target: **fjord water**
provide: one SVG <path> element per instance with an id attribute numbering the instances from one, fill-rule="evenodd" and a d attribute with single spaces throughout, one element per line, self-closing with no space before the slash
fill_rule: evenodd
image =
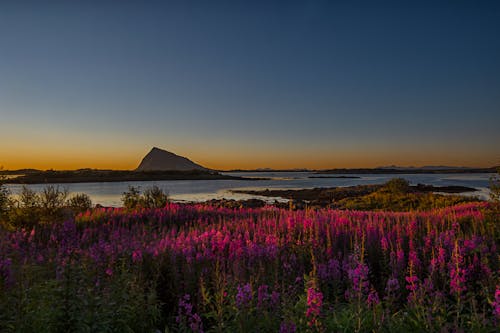
<path id="1" fill-rule="evenodd" d="M 203 201 L 213 199 L 242 199 L 257 198 L 273 202 L 276 199 L 230 192 L 236 189 L 295 189 L 321 187 L 330 187 L 372 184 L 380 184 L 397 177 L 407 179 L 412 185 L 421 184 L 440 186 L 448 186 L 455 185 L 473 187 L 480 191 L 466 193 L 463 195 L 474 195 L 485 199 L 489 197 L 488 185 L 491 174 L 486 173 L 476 174 L 374 174 L 324 175 L 307 172 L 237 172 L 225 174 L 250 178 L 268 178 L 264 180 L 194 180 L 122 182 L 86 183 L 54 184 L 66 189 L 71 193 L 85 193 L 89 195 L 94 203 L 106 206 L 121 206 L 121 194 L 126 191 L 130 185 L 144 189 L 155 184 L 168 193 L 174 201 Z M 13 194 L 19 193 L 23 185 L 8 185 Z M 35 191 L 40 191 L 48 184 L 27 185 Z M 345 176 L 361 177 L 359 178 L 308 178 L 318 176 L 330 177 Z"/>

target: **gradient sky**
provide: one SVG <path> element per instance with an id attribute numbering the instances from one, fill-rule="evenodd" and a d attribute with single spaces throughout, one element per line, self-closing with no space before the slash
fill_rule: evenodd
<path id="1" fill-rule="evenodd" d="M 230 1 L 226 2 L 210 1 L 0 1 L 0 166 L 10 169 L 27 167 L 65 169 L 88 167 L 134 169 L 153 145 L 188 157 L 205 166 L 218 169 L 266 167 L 287 168 L 371 167 L 385 165 L 452 165 L 485 166 L 500 165 L 500 1 L 369 2 L 343 1 Z"/>

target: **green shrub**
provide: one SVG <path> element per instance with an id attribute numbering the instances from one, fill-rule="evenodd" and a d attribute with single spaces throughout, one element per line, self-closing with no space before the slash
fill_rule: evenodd
<path id="1" fill-rule="evenodd" d="M 496 175 L 491 177 L 490 180 L 490 187 L 489 185 L 490 190 L 490 194 L 492 201 L 498 204 L 500 201 L 500 174 L 500 166 L 497 170 L 497 174 Z"/>
<path id="2" fill-rule="evenodd" d="M 142 197 L 142 202 L 141 202 L 144 207 L 153 208 L 160 208 L 165 207 L 168 201 L 168 194 L 167 194 L 157 186 L 155 185 L 145 190 Z"/>
<path id="3" fill-rule="evenodd" d="M 71 216 L 71 212 L 66 207 L 67 190 L 62 190 L 58 187 L 50 186 L 46 187 L 42 192 L 38 193 L 24 185 L 19 195 L 15 198 L 9 197 L 9 204 L 7 214 L 7 223 L 10 227 L 17 228 L 31 228 L 39 224 L 47 224 L 61 222 Z"/>
<path id="4" fill-rule="evenodd" d="M 408 181 L 406 179 L 400 178 L 394 178 L 385 183 L 382 189 L 388 192 L 396 194 L 401 194 L 408 193 L 410 189 L 410 185 Z"/>
<path id="5" fill-rule="evenodd" d="M 87 194 L 81 193 L 73 195 L 73 196 L 67 200 L 66 205 L 75 213 L 80 213 L 88 210 L 92 208 L 93 204 L 90 198 Z"/>
<path id="6" fill-rule="evenodd" d="M 122 193 L 122 202 L 124 207 L 128 209 L 133 209 L 139 206 L 141 195 L 139 187 L 129 186 L 127 191 Z"/>
<path id="7" fill-rule="evenodd" d="M 128 209 L 133 209 L 138 207 L 147 208 L 162 208 L 167 204 L 168 200 L 168 194 L 161 189 L 156 185 L 146 189 L 142 195 L 138 187 L 129 186 L 128 191 L 124 192 L 122 196 L 122 202 L 124 207 Z"/>
<path id="8" fill-rule="evenodd" d="M 8 212 L 10 199 L 9 201 L 9 199 L 10 193 L 7 188 L 3 185 L 3 180 L 1 175 L 0 177 L 0 222 L 4 220 L 5 219 Z"/>
<path id="9" fill-rule="evenodd" d="M 57 187 L 51 185 L 44 188 L 40 195 L 40 202 L 42 213 L 40 223 L 49 223 L 62 221 L 68 213 L 64 211 L 67 195 L 68 197 L 68 191 L 65 189 L 62 190 L 58 187 Z"/>
<path id="10" fill-rule="evenodd" d="M 16 199 L 11 199 L 8 212 L 8 223 L 11 227 L 18 228 L 31 228 L 38 224 L 40 220 L 42 212 L 41 207 L 41 200 L 39 194 L 23 185 L 23 187 Z"/>

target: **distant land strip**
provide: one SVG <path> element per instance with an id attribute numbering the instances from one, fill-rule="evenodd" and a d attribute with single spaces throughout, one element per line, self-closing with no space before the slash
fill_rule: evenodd
<path id="1" fill-rule="evenodd" d="M 28 184 L 61 183 L 79 183 L 102 182 L 148 181 L 179 180 L 253 180 L 260 178 L 249 178 L 224 175 L 214 171 L 197 170 L 187 171 L 136 171 L 84 169 L 68 171 L 56 171 L 52 170 L 44 171 L 29 169 L 31 170 L 24 170 L 23 174 L 21 170 L 13 171 L 4 171 L 0 173 L 4 175 L 12 175 L 19 174 L 19 176 L 14 178 L 7 178 L 2 182 L 10 184 Z"/>
<path id="2" fill-rule="evenodd" d="M 348 169 L 346 168 L 315 171 L 315 173 L 322 174 L 449 174 L 472 173 L 496 173 L 498 167 L 493 167 L 489 168 L 445 168 L 441 169 L 437 168 L 436 169 L 432 168 L 370 168 Z"/>
<path id="3" fill-rule="evenodd" d="M 256 169 L 248 170 L 240 169 L 226 170 L 221 172 L 239 172 L 243 173 L 248 172 L 310 172 L 318 174 L 398 174 L 450 174 L 473 173 L 496 173 L 499 167 L 476 168 L 460 167 L 421 167 L 423 168 L 416 167 L 397 167 L 391 168 L 393 167 L 384 168 L 386 167 L 376 168 L 346 168 L 324 169 Z"/>

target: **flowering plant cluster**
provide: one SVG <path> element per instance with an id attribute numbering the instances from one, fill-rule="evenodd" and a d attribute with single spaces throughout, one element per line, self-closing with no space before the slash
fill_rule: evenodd
<path id="1" fill-rule="evenodd" d="M 168 203 L 164 209 L 93 209 L 63 223 L 39 226 L 30 230 L 0 230 L 0 331 L 17 331 L 20 325 L 45 325 L 53 331 L 76 331 L 80 325 L 93 325 L 101 320 L 106 326 L 124 322 L 122 316 L 138 316 L 144 325 L 137 329 L 138 318 L 126 323 L 131 330 L 155 329 L 175 331 L 258 331 L 283 332 L 403 330 L 437 330 L 441 327 L 466 331 L 472 329 L 494 330 L 498 324 L 500 309 L 498 239 L 495 239 L 495 224 L 485 218 L 488 203 L 465 204 L 426 212 L 395 213 L 333 210 L 329 209 L 294 211 L 272 207 L 231 209 L 213 207 L 201 204 L 191 205 Z M 37 312 L 52 301 L 59 304 L 54 313 L 44 314 Z M 83 306 L 88 317 L 78 318 L 79 306 Z M 102 306 L 109 307 L 109 316 L 103 319 Z M 137 306 L 128 313 L 125 304 Z"/>

